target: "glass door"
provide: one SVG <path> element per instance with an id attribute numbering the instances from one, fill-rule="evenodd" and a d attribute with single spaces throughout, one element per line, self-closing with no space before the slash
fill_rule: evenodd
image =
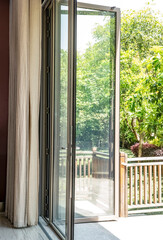
<path id="1" fill-rule="evenodd" d="M 120 22 L 119 9 L 96 5 L 81 3 L 74 0 L 46 0 L 42 2 L 43 14 L 43 67 L 41 99 L 41 145 L 41 157 L 42 177 L 41 181 L 42 189 L 42 215 L 50 224 L 61 239 L 74 240 L 74 222 L 87 222 L 100 221 L 114 219 L 118 216 L 118 196 L 119 166 L 118 162 L 119 158 L 119 58 Z"/>
<path id="2" fill-rule="evenodd" d="M 78 3 L 77 14 L 77 65 L 76 88 L 76 152 L 75 205 L 75 217 L 76 223 L 83 222 L 88 222 L 109 220 L 118 217 L 118 190 L 119 172 L 118 168 L 119 154 L 119 64 L 119 38 L 120 36 L 119 9 L 102 6 L 83 3 Z"/>
<path id="3" fill-rule="evenodd" d="M 73 142 L 72 138 L 73 120 L 73 93 L 74 73 L 75 51 L 73 42 L 74 30 L 75 5 L 74 1 L 54 1 L 54 72 L 54 85 L 53 94 L 54 98 L 53 113 L 53 122 L 54 126 L 53 139 L 53 179 L 52 206 L 53 210 L 52 215 L 52 222 L 56 230 L 62 238 L 69 239 L 73 239 L 73 180 L 72 153 L 72 146 Z"/>
<path id="4" fill-rule="evenodd" d="M 74 157 L 73 148 L 74 140 L 72 139 L 74 126 L 74 102 L 75 64 L 75 33 L 75 12 L 76 14 L 75 0 L 66 0 L 62 1 L 58 0 L 53 1 L 51 0 L 42 2 L 43 16 L 43 65 L 42 84 L 41 115 L 41 132 L 42 164 L 42 177 L 41 181 L 42 185 L 42 215 L 49 223 L 61 239 L 73 240 L 74 217 L 73 213 L 74 195 L 74 180 L 73 155 Z"/>

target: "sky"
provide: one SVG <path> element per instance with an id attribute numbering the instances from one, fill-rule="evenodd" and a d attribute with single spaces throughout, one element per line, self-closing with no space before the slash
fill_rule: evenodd
<path id="1" fill-rule="evenodd" d="M 157 10 L 159 9 L 163 14 L 163 0 L 153 0 L 155 1 L 149 0 L 84 0 L 86 1 L 80 0 L 80 2 L 84 2 L 97 4 L 109 6 L 115 6 L 121 9 L 121 10 L 134 9 L 134 10 L 143 8 L 146 4 L 147 2 L 151 2 L 154 9 L 155 8 Z"/>

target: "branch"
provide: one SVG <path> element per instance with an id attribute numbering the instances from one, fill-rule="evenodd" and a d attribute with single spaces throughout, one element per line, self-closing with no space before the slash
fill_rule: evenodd
<path id="1" fill-rule="evenodd" d="M 125 118 L 128 128 L 129 126 L 130 131 L 134 133 L 134 132 L 129 123 L 127 117 Z"/>
<path id="2" fill-rule="evenodd" d="M 132 128 L 132 132 L 133 132 L 137 140 L 138 141 L 139 141 L 139 137 L 136 131 L 135 130 L 135 118 L 132 118 L 131 124 Z"/>

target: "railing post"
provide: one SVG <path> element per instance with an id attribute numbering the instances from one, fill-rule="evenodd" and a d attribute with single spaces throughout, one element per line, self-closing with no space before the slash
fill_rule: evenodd
<path id="1" fill-rule="evenodd" d="M 79 162 L 79 176 L 81 179 L 82 172 L 81 159 L 80 157 Z"/>
<path id="2" fill-rule="evenodd" d="M 97 164 L 96 155 L 97 148 L 95 147 L 93 147 L 92 150 L 92 177 L 96 177 Z"/>
<path id="3" fill-rule="evenodd" d="M 127 163 L 127 154 L 124 153 L 120 153 L 120 217 L 128 217 L 128 193 L 127 189 L 128 189 L 127 181 L 128 169 L 127 167 L 123 165 L 123 163 Z"/>
<path id="4" fill-rule="evenodd" d="M 88 158 L 88 179 L 90 176 L 90 158 Z"/>
<path id="5" fill-rule="evenodd" d="M 77 178 L 77 158 L 75 161 L 75 178 Z"/>
<path id="6" fill-rule="evenodd" d="M 83 158 L 83 171 L 84 179 L 86 176 L 86 160 L 87 159 Z"/>

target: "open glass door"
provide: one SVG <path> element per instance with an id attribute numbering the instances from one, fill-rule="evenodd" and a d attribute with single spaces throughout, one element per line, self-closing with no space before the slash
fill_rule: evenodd
<path id="1" fill-rule="evenodd" d="M 119 57 L 120 35 L 120 13 L 119 9 L 109 7 L 78 2 L 77 7 L 77 66 L 76 89 L 76 160 L 75 164 L 76 168 L 75 181 L 75 223 L 113 220 L 118 217 L 119 195 L 118 197 L 119 187 Z"/>
<path id="2" fill-rule="evenodd" d="M 119 62 L 120 18 L 118 9 L 103 6 L 81 3 L 74 0 L 46 0 L 42 2 L 43 14 L 43 64 L 42 87 L 41 112 L 41 127 L 42 179 L 42 215 L 55 230 L 61 239 L 74 240 L 74 219 L 76 223 L 84 222 L 89 222 L 115 219 L 118 215 L 118 207 L 119 203 L 118 196 L 119 166 L 118 162 L 119 158 Z M 77 65 L 76 62 L 76 51 L 77 53 Z M 78 46 L 76 50 L 76 43 Z"/>

